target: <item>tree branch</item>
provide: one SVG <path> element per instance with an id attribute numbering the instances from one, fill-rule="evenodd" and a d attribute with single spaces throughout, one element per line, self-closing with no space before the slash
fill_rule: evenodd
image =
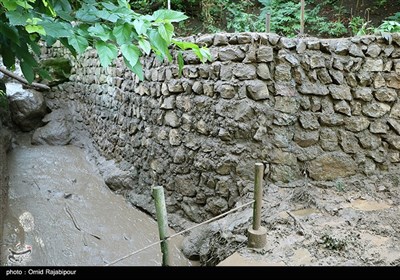
<path id="1" fill-rule="evenodd" d="M 50 87 L 46 85 L 34 82 L 30 84 L 27 80 L 2 67 L 0 67 L 0 72 L 1 72 L 10 77 L 17 80 L 23 84 L 27 86 L 35 89 L 40 91 L 43 90 L 50 90 Z"/>

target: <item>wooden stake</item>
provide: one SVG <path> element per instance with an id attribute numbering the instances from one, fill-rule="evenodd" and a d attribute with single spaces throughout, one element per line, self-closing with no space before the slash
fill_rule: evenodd
<path id="1" fill-rule="evenodd" d="M 162 186 L 155 186 L 152 190 L 153 196 L 155 201 L 156 213 L 157 220 L 159 232 L 159 237 L 161 241 L 162 261 L 162 266 L 170 266 L 170 260 L 168 244 L 169 243 L 166 239 L 168 236 L 168 223 L 166 207 L 165 200 L 164 191 Z"/>
<path id="2" fill-rule="evenodd" d="M 266 32 L 269 33 L 270 33 L 271 18 L 271 14 L 268 12 L 267 11 L 266 18 Z"/>
<path id="3" fill-rule="evenodd" d="M 301 0 L 301 5 L 300 22 L 300 35 L 303 35 L 304 33 L 304 28 L 305 22 L 304 24 L 305 18 L 305 0 Z"/>

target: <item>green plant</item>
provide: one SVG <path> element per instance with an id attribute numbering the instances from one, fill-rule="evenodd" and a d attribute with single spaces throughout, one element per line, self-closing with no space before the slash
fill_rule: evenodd
<path id="1" fill-rule="evenodd" d="M 396 21 L 383 21 L 381 25 L 376 29 L 376 31 L 381 32 L 387 32 L 389 33 L 400 32 L 400 23 Z"/>
<path id="2" fill-rule="evenodd" d="M 371 22 L 369 21 L 367 21 L 363 18 L 359 16 L 355 16 L 357 17 L 352 17 L 349 23 L 349 27 L 351 30 L 352 35 L 358 35 L 356 36 L 371 34 L 374 32 L 374 27 L 370 26 Z"/>
<path id="3" fill-rule="evenodd" d="M 97 51 L 101 65 L 106 68 L 121 53 L 127 67 L 133 71 L 139 78 L 143 80 L 143 72 L 140 57 L 153 51 L 161 59 L 165 58 L 172 62 L 172 57 L 169 47 L 174 46 L 182 50 L 190 49 L 203 61 L 210 60 L 211 56 L 207 48 L 201 48 L 195 44 L 174 39 L 174 28 L 173 23 L 178 23 L 188 18 L 181 12 L 170 10 L 158 10 L 150 15 L 142 15 L 135 12 L 131 9 L 128 0 L 105 0 L 101 1 L 89 0 L 74 1 L 70 0 L 0 0 L 0 54 L 6 67 L 11 69 L 15 64 L 16 60 L 20 61 L 21 69 L 28 82 L 32 82 L 35 77 L 35 69 L 38 65 L 37 58 L 40 54 L 39 41 L 44 40 L 49 46 L 58 40 L 75 55 L 82 53 L 90 46 L 94 47 Z M 181 70 L 183 61 L 182 55 L 178 55 L 178 64 Z M 43 69 L 39 69 L 39 75 L 44 76 Z"/>
<path id="4" fill-rule="evenodd" d="M 2 90 L 0 88 L 0 108 L 3 108 L 8 109 L 8 101 L 6 93 Z"/>
<path id="5" fill-rule="evenodd" d="M 375 0 L 374 5 L 379 8 L 380 8 L 384 7 L 387 3 L 387 0 Z"/>
<path id="6" fill-rule="evenodd" d="M 335 250 L 339 251 L 344 249 L 346 245 L 346 243 L 345 241 L 334 238 L 326 234 L 322 236 L 322 243 L 324 247 L 330 250 Z"/>
<path id="7" fill-rule="evenodd" d="M 397 12 L 393 15 L 389 16 L 386 18 L 387 20 L 400 22 L 400 12 Z"/>
<path id="8" fill-rule="evenodd" d="M 340 192 L 344 192 L 345 190 L 345 186 L 343 182 L 341 181 L 337 181 L 336 184 L 336 189 Z"/>

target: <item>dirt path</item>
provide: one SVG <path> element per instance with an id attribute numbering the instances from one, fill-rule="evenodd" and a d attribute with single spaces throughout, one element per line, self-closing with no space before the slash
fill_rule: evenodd
<path id="1" fill-rule="evenodd" d="M 158 231 L 156 222 L 148 216 L 127 204 L 123 197 L 115 195 L 106 186 L 96 170 L 86 159 L 83 150 L 73 146 L 31 146 L 25 143 L 20 145 L 8 154 L 8 166 L 10 174 L 8 209 L 4 223 L 4 235 L 1 248 L 3 258 L 0 265 L 13 266 L 25 265 L 30 266 L 102 266 L 158 240 Z M 117 263 L 118 266 L 160 266 L 162 258 L 158 244 L 144 251 Z M 175 240 L 171 248 L 173 259 L 173 265 L 190 266 L 190 262 L 184 258 L 179 249 L 179 240 Z"/>

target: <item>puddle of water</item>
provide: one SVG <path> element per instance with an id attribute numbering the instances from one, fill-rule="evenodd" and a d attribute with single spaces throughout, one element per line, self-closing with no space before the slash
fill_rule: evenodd
<path id="1" fill-rule="evenodd" d="M 391 206 L 383 202 L 370 201 L 361 199 L 357 199 L 357 200 L 352 201 L 349 206 L 354 209 L 356 210 L 367 211 L 371 211 L 387 209 L 391 207 Z"/>
<path id="2" fill-rule="evenodd" d="M 309 208 L 304 208 L 306 209 L 302 209 L 289 212 L 295 216 L 302 217 L 308 216 L 312 214 L 315 214 L 320 213 L 317 209 Z"/>

